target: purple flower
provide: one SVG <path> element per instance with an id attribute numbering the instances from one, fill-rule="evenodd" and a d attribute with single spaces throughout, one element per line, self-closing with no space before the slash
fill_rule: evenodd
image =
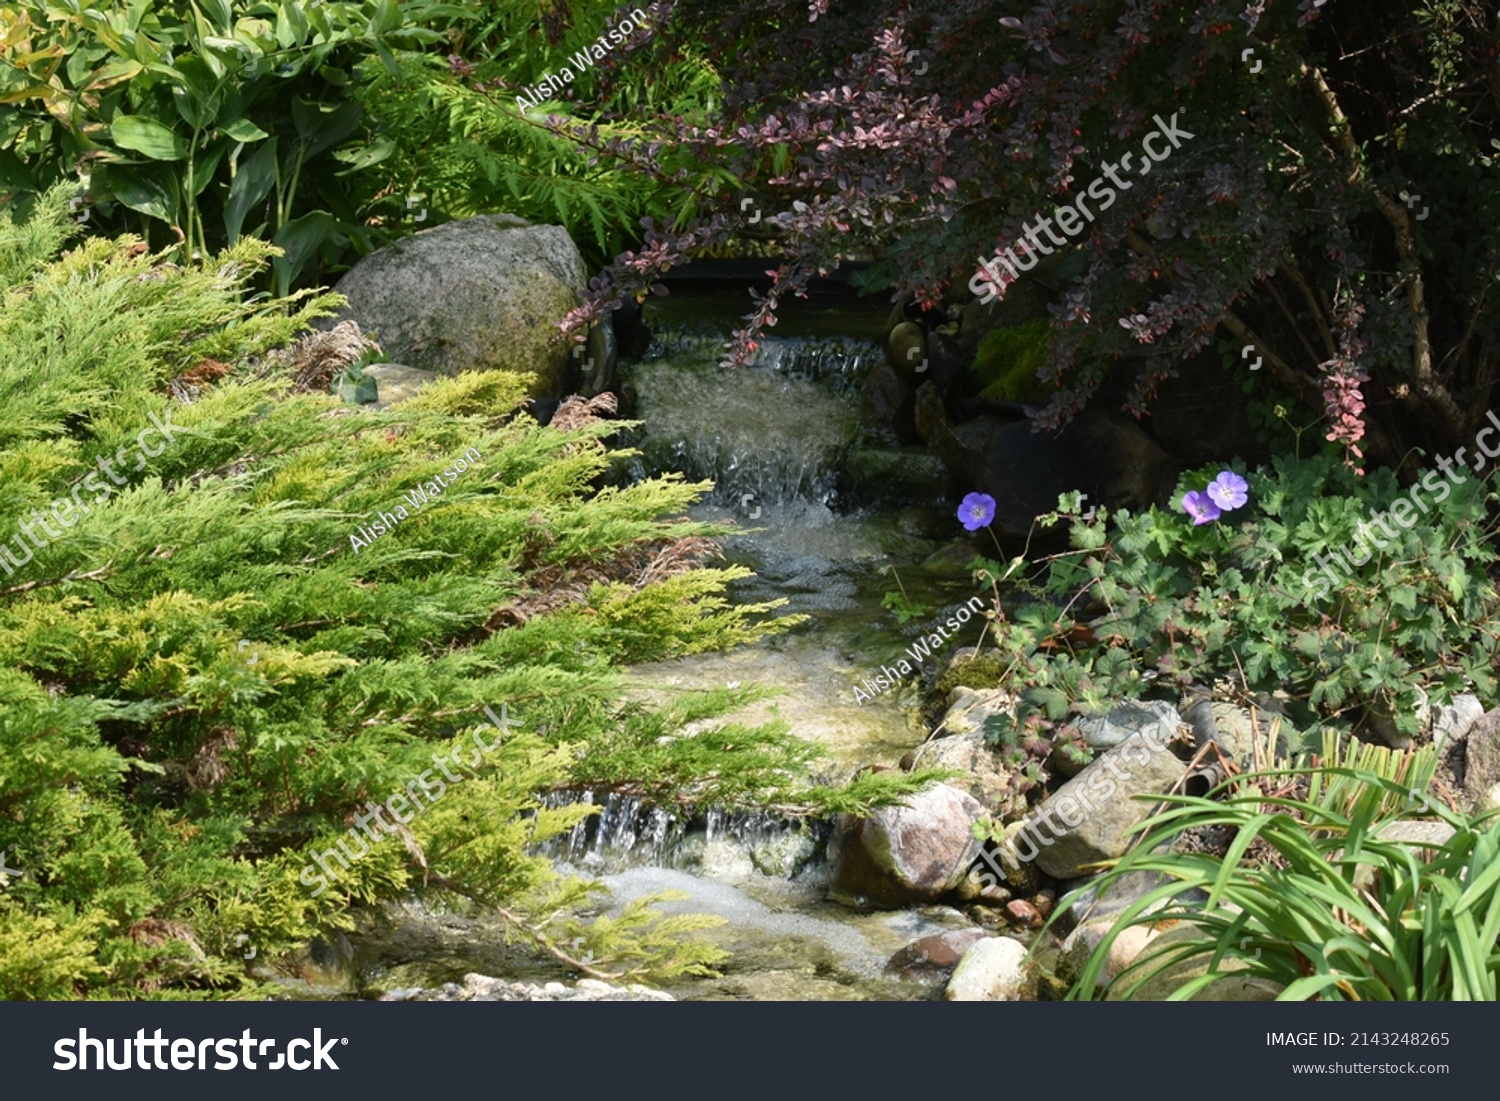
<path id="1" fill-rule="evenodd" d="M 1248 501 L 1248 484 L 1243 478 L 1231 471 L 1223 471 L 1207 488 L 1207 494 L 1214 504 L 1224 511 L 1232 510 L 1242 506 Z"/>
<path id="2" fill-rule="evenodd" d="M 976 531 L 990 524 L 994 518 L 996 509 L 996 500 L 987 494 L 977 493 L 970 493 L 963 499 L 957 514 L 967 531 Z"/>
<path id="3" fill-rule="evenodd" d="M 1194 525 L 1197 526 L 1217 520 L 1221 514 L 1221 510 L 1208 495 L 1199 491 L 1189 491 L 1182 500 L 1182 506 L 1187 513 L 1194 518 Z"/>

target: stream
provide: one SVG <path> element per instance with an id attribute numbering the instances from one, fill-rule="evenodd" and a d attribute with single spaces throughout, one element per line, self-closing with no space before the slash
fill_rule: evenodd
<path id="1" fill-rule="evenodd" d="M 913 686 L 900 686 L 857 705 L 853 689 L 884 664 L 894 664 L 927 621 L 940 621 L 974 592 L 966 566 L 971 556 L 947 499 L 912 505 L 852 504 L 843 465 L 858 432 L 859 385 L 881 352 L 874 338 L 888 307 L 849 298 L 837 307 L 789 308 L 749 368 L 719 369 L 723 339 L 747 306 L 743 293 L 707 290 L 653 301 L 651 349 L 641 362 L 621 362 L 641 426 L 620 441 L 640 450 L 625 476 L 635 478 L 673 469 L 716 486 L 690 513 L 695 519 L 730 520 L 743 529 L 725 540 L 725 557 L 756 572 L 730 589 L 737 602 L 786 601 L 777 614 L 801 614 L 807 620 L 772 639 L 735 651 L 638 666 L 629 670 L 632 692 L 647 699 L 680 690 L 754 683 L 774 686 L 780 694 L 724 718 L 755 724 L 778 716 L 829 753 L 821 781 L 841 782 L 865 765 L 893 766 L 925 737 Z M 972 923 L 947 906 L 866 912 L 826 901 L 826 823 L 798 824 L 767 816 L 713 812 L 688 821 L 623 795 L 604 798 L 604 811 L 547 851 L 560 868 L 598 877 L 611 888 L 614 906 L 669 888 L 687 896 L 662 910 L 717 915 L 726 923 L 703 934 L 731 955 L 719 977 L 682 979 L 666 988 L 678 998 L 765 1000 L 926 999 L 942 989 L 898 979 L 883 971 L 889 956 L 914 939 Z M 499 925 L 471 915 L 436 913 L 414 904 L 390 912 L 388 925 L 326 946 L 306 977 L 316 989 L 353 985 L 364 994 L 458 980 L 468 971 L 531 981 L 568 980 L 555 966 L 503 941 Z M 927 616 L 903 628 L 881 598 L 898 587 L 893 567 L 908 597 L 927 607 Z"/>

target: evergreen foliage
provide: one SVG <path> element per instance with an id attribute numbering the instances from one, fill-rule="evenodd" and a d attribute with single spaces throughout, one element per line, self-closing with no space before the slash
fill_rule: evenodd
<path id="1" fill-rule="evenodd" d="M 261 961 L 296 949 L 321 930 L 352 925 L 352 908 L 426 887 L 499 909 L 515 933 L 597 975 L 665 977 L 710 966 L 716 952 L 689 936 L 704 921 L 634 906 L 610 920 L 583 918 L 598 898 L 594 884 L 561 878 L 528 847 L 570 827 L 592 808 L 543 806 L 544 792 L 603 781 L 748 807 L 771 804 L 817 813 L 871 806 L 921 786 L 921 775 L 830 791 L 806 780 L 814 753 L 782 728 L 715 727 L 730 694 L 689 695 L 662 713 L 627 705 L 618 665 L 738 645 L 777 629 L 765 606 L 730 606 L 722 588 L 742 571 L 704 566 L 719 528 L 678 518 L 705 486 L 665 476 L 624 488 L 594 488 L 610 461 L 605 423 L 563 432 L 514 414 L 528 380 L 501 372 L 445 379 L 393 410 L 371 411 L 298 390 L 282 372 L 250 369 L 248 358 L 284 344 L 337 301 L 320 293 L 276 301 L 243 293 L 273 250 L 252 237 L 199 264 L 169 264 L 130 238 L 93 238 L 53 260 L 70 227 L 66 187 L 45 194 L 26 223 L 0 215 L 0 394 L 0 538 L 34 553 L 0 578 L 0 848 L 23 874 L 0 888 L 0 998 L 193 997 L 253 990 L 236 937 L 249 936 Z M 313 892 L 313 857 L 355 837 L 353 815 L 433 772 L 434 753 L 467 753 L 475 765 L 389 837 Z M 70 497 L 88 509 L 37 548 L 16 532 L 34 511 Z M 349 536 L 401 504 L 409 514 L 356 553 Z M 481 710 L 504 707 L 516 726 L 479 760 L 475 738 L 496 739 Z M 101 496 L 95 461 L 122 453 L 138 457 Z M 135 447 L 154 414 L 176 438 L 148 458 Z M 450 484 L 419 509 L 406 494 L 442 476 Z M 444 475 L 465 452 L 482 456 L 466 474 Z M 558 947 L 581 938 L 587 962 Z"/>

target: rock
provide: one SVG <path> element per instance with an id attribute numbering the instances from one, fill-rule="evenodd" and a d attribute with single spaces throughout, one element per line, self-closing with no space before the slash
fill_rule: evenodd
<path id="1" fill-rule="evenodd" d="M 1175 477 L 1175 468 L 1169 457 L 1142 429 L 1129 420 L 1086 410 L 1056 432 L 1035 433 L 1028 422 L 1008 423 L 991 437 L 974 480 L 977 489 L 997 499 L 997 512 L 994 527 L 999 537 L 1023 539 L 1030 534 L 1035 517 L 1057 509 L 1059 495 L 1080 490 L 1090 495 L 1084 506 L 1099 505 L 1138 512 L 1167 498 Z"/>
<path id="2" fill-rule="evenodd" d="M 1012 897 L 1011 891 L 1005 887 L 997 885 L 990 885 L 983 888 L 975 900 L 978 905 L 987 906 L 992 908 L 1003 909 Z"/>
<path id="3" fill-rule="evenodd" d="M 832 877 L 830 896 L 839 901 L 893 908 L 916 902 L 934 901 L 956 889 L 980 851 L 972 832 L 973 824 L 985 815 L 985 808 L 970 795 L 946 784 L 938 784 L 907 798 L 908 805 L 877 808 L 867 819 L 840 814 L 829 843 L 829 861 Z"/>
<path id="4" fill-rule="evenodd" d="M 1373 836 L 1377 841 L 1409 843 L 1423 846 L 1414 854 L 1423 864 L 1436 858 L 1437 852 L 1454 836 L 1455 828 L 1442 820 L 1415 820 L 1401 819 L 1387 822 L 1376 828 Z M 1360 863 L 1355 868 L 1352 883 L 1356 889 L 1367 890 L 1373 885 L 1377 865 Z"/>
<path id="5" fill-rule="evenodd" d="M 378 397 L 372 408 L 382 409 L 412 397 L 423 388 L 441 376 L 434 372 L 411 367 L 402 364 L 386 362 L 368 365 L 362 369 L 365 375 L 375 380 Z"/>
<path id="6" fill-rule="evenodd" d="M 1007 921 L 1013 925 L 1021 928 L 1032 929 L 1040 928 L 1046 920 L 1035 905 L 1025 900 L 1016 899 L 1006 904 L 1004 910 Z"/>
<path id="7" fill-rule="evenodd" d="M 1254 466 L 1270 459 L 1268 444 L 1258 438 L 1249 403 L 1265 399 L 1258 393 L 1249 393 L 1234 371 L 1226 370 L 1218 354 L 1204 353 L 1175 362 L 1173 377 L 1160 379 L 1151 406 L 1150 424 L 1154 438 L 1186 470 L 1239 456 Z M 1207 408 L 1215 411 L 1212 417 L 1203 415 Z"/>
<path id="8" fill-rule="evenodd" d="M 1169 750 L 1138 733 L 1105 753 L 1031 811 L 1011 845 L 1018 859 L 1024 862 L 1034 860 L 1042 871 L 1058 879 L 1069 879 L 1084 874 L 1086 866 L 1121 856 L 1135 843 L 1129 831 L 1152 813 L 1153 802 L 1133 797 L 1166 793 L 1183 777 L 1187 767 Z"/>
<path id="9" fill-rule="evenodd" d="M 909 321 L 902 321 L 893 327 L 887 338 L 887 363 L 904 379 L 913 385 L 920 380 L 930 366 L 925 333 L 920 325 Z"/>
<path id="10" fill-rule="evenodd" d="M 380 1001 L 437 1001 L 442 1002 L 465 1001 L 645 1001 L 668 1002 L 675 1001 L 672 995 L 640 985 L 619 986 L 589 978 L 580 979 L 572 989 L 561 983 L 550 982 L 543 985 L 521 982 L 511 982 L 474 973 L 465 974 L 462 984 L 448 983 L 438 988 L 427 990 L 416 988 L 388 992 L 381 997 Z"/>
<path id="11" fill-rule="evenodd" d="M 1479 699 L 1471 694 L 1461 693 L 1454 695 L 1450 704 L 1439 704 L 1434 702 L 1429 705 L 1429 725 L 1434 743 L 1441 747 L 1455 743 L 1466 738 L 1474 726 L 1484 715 L 1484 708 Z"/>
<path id="12" fill-rule="evenodd" d="M 552 344 L 553 326 L 578 305 L 588 277 L 580 254 L 562 226 L 533 226 L 511 215 L 497 214 L 463 219 L 422 231 L 363 257 L 334 287 L 350 301 L 334 321 L 353 317 L 393 360 L 449 377 L 467 370 L 501 370 L 533 373 L 533 395 L 559 395 L 574 391 L 584 372 L 562 344 Z"/>
<path id="13" fill-rule="evenodd" d="M 1015 894 L 1032 895 L 1040 886 L 1040 873 L 1030 859 L 1021 859 L 1021 851 L 1017 846 L 1017 839 L 1028 824 L 1024 819 L 1007 824 L 1004 831 L 1004 842 L 998 846 L 983 846 L 980 855 L 980 863 L 975 866 L 987 886 L 1005 883 Z"/>
<path id="14" fill-rule="evenodd" d="M 1030 422 L 987 415 L 957 424 L 950 423 L 941 395 L 928 383 L 917 391 L 916 423 L 919 436 L 930 445 L 961 484 L 970 485 L 996 499 L 997 509 L 992 528 L 1001 539 L 1024 540 L 1030 534 L 1035 517 L 1056 510 L 1060 494 L 1080 491 L 1088 494 L 1084 509 L 1098 504 L 1137 511 L 1167 499 L 1176 471 L 1167 454 L 1134 423 L 1126 419 L 1087 410 L 1056 431 L 1033 432 Z"/>
<path id="15" fill-rule="evenodd" d="M 1377 828 L 1374 835 L 1379 841 L 1422 844 L 1425 848 L 1426 859 L 1432 859 L 1432 850 L 1440 849 L 1454 836 L 1455 828 L 1446 822 L 1435 820 L 1398 820 L 1385 823 Z"/>
<path id="16" fill-rule="evenodd" d="M 1009 937 L 987 937 L 972 944 L 959 962 L 945 990 L 945 999 L 952 1001 L 1018 1001 L 1031 999 L 1034 987 L 1025 970 L 1027 947 Z"/>
<path id="17" fill-rule="evenodd" d="M 752 843 L 749 847 L 749 855 L 756 869 L 768 876 L 790 879 L 817 854 L 817 842 L 804 827 L 778 833 L 769 838 Z"/>
<path id="18" fill-rule="evenodd" d="M 983 735 L 986 722 L 993 715 L 1004 713 L 1014 716 L 1016 700 L 1014 695 L 1002 689 L 975 689 L 961 685 L 953 688 L 949 694 L 947 710 L 934 735 L 938 738 L 975 734 Z M 954 665 L 960 661 L 962 655 L 955 654 Z"/>
<path id="19" fill-rule="evenodd" d="M 911 771 L 919 768 L 954 769 L 966 774 L 965 778 L 954 778 L 947 782 L 962 788 L 991 811 L 1001 811 L 1010 804 L 1009 773 L 1005 770 L 997 753 L 986 744 L 982 735 L 976 732 L 968 732 L 957 736 L 940 738 L 925 743 L 913 752 Z"/>
<path id="20" fill-rule="evenodd" d="M 1497 783 L 1486 792 L 1475 804 L 1474 810 L 1475 814 L 1485 814 L 1500 808 L 1500 783 Z"/>
<path id="21" fill-rule="evenodd" d="M 915 394 L 914 422 L 919 439 L 932 448 L 949 470 L 966 483 L 972 482 L 983 457 L 988 451 L 994 437 L 1006 427 L 1018 423 L 1015 419 L 995 416 L 981 416 L 955 424 L 951 420 L 941 391 L 933 381 L 920 384 Z"/>
<path id="22" fill-rule="evenodd" d="M 876 433 L 889 433 L 904 445 L 918 442 L 915 419 L 915 400 L 913 390 L 889 363 L 880 362 L 873 365 L 861 389 L 860 424 Z"/>
<path id="23" fill-rule="evenodd" d="M 1050 916 L 1056 903 L 1056 892 L 1049 888 L 1044 888 L 1036 893 L 1031 900 L 1036 909 L 1044 919 Z"/>
<path id="24" fill-rule="evenodd" d="M 946 981 L 968 949 L 976 942 L 986 938 L 980 929 L 969 928 L 950 931 L 922 938 L 907 945 L 895 953 L 886 964 L 885 971 L 897 974 L 906 979 L 922 981 Z"/>
<path id="25" fill-rule="evenodd" d="M 1181 719 L 1176 709 L 1168 702 L 1152 700 L 1126 700 L 1117 704 L 1105 715 L 1086 716 L 1073 721 L 1089 748 L 1097 751 L 1113 748 L 1134 734 L 1141 733 L 1152 739 L 1156 744 L 1164 746 L 1176 736 Z"/>
<path id="26" fill-rule="evenodd" d="M 1469 728 L 1465 753 L 1464 794 L 1469 802 L 1477 805 L 1500 781 L 1500 707 L 1482 716 Z"/>
<path id="27" fill-rule="evenodd" d="M 1192 996 L 1191 1001 L 1272 1001 L 1284 988 L 1271 981 L 1247 975 L 1226 974 Z M 1188 982 L 1206 974 L 1212 952 L 1165 965 L 1161 973 L 1147 980 L 1132 997 L 1132 1001 L 1164 1001 Z M 1151 937 L 1133 961 L 1144 969 L 1149 967 L 1153 959 L 1180 951 L 1185 942 L 1204 939 L 1202 933 L 1192 924 L 1178 923 Z M 1242 971 L 1248 964 L 1235 957 L 1227 957 L 1220 961 L 1219 972 Z M 1110 1000 L 1120 1000 L 1124 992 L 1113 988 L 1106 996 Z M 1124 984 L 1131 985 L 1138 981 L 1143 971 L 1125 977 Z"/>
<path id="28" fill-rule="evenodd" d="M 941 499 L 948 495 L 949 475 L 941 460 L 921 448 L 890 450 L 856 447 L 850 451 L 845 461 L 845 469 L 852 492 L 862 501 L 873 501 L 891 504 L 920 504 Z"/>
<path id="29" fill-rule="evenodd" d="M 1071 903 L 1068 909 L 1068 917 L 1074 922 L 1080 924 L 1118 915 L 1138 899 L 1171 881 L 1164 874 L 1152 872 L 1129 872 L 1118 877 L 1101 889 L 1102 875 L 1094 878 Z M 1206 900 L 1206 892 L 1195 890 L 1178 896 L 1185 900 L 1199 898 Z M 1158 910 L 1168 904 L 1167 900 L 1161 900 L 1151 905 L 1146 912 Z"/>
<path id="30" fill-rule="evenodd" d="M 1113 928 L 1113 919 L 1090 920 L 1076 927 L 1063 941 L 1058 969 L 1073 984 L 1081 977 L 1088 961 Z M 1096 989 L 1106 986 L 1125 970 L 1159 934 L 1159 930 L 1147 925 L 1134 925 L 1121 930 L 1111 944 L 1104 963 L 1095 985 Z"/>

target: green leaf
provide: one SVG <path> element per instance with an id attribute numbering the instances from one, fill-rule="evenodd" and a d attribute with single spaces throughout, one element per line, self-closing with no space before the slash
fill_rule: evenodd
<path id="1" fill-rule="evenodd" d="M 296 2 L 283 2 L 278 11 L 275 30 L 276 40 L 282 49 L 289 49 L 304 42 L 309 28 L 300 4 Z"/>
<path id="2" fill-rule="evenodd" d="M 275 235 L 274 242 L 284 250 L 284 255 L 274 262 L 275 273 L 283 291 L 293 283 L 307 263 L 324 243 L 335 236 L 337 223 L 329 212 L 318 210 L 284 223 Z"/>
<path id="3" fill-rule="evenodd" d="M 185 159 L 188 153 L 188 145 L 182 138 L 160 122 L 146 116 L 119 116 L 110 124 L 111 138 L 116 145 L 142 154 L 154 160 L 163 161 L 176 161 Z"/>
<path id="4" fill-rule="evenodd" d="M 188 182 L 188 195 L 194 199 L 205 190 L 212 181 L 229 146 L 228 141 L 219 141 L 209 148 L 200 150 L 193 160 L 191 178 Z"/>
<path id="5" fill-rule="evenodd" d="M 30 191 L 36 187 L 35 181 L 20 158 L 9 149 L 0 149 L 0 188 L 18 191 Z"/>
<path id="6" fill-rule="evenodd" d="M 247 118 L 239 117 L 232 120 L 221 127 L 223 133 L 236 141 L 248 144 L 264 139 L 270 135 Z"/>
<path id="7" fill-rule="evenodd" d="M 95 176 L 97 186 L 99 182 L 119 202 L 129 208 L 171 225 L 180 224 L 175 184 L 169 179 L 164 179 L 147 166 L 111 165 Z"/>
<path id="8" fill-rule="evenodd" d="M 350 367 L 335 380 L 334 391 L 341 400 L 354 404 L 368 404 L 378 401 L 378 396 L 376 380 Z"/>
<path id="9" fill-rule="evenodd" d="M 349 168 L 342 170 L 339 175 L 356 172 L 371 167 L 384 161 L 396 151 L 396 144 L 392 139 L 380 138 L 361 148 L 347 149 L 336 151 L 333 155 L 335 159 L 347 164 Z"/>
<path id="10" fill-rule="evenodd" d="M 232 243 L 239 238 L 245 218 L 251 208 L 265 199 L 277 177 L 277 139 L 273 137 L 258 149 L 250 158 L 240 165 L 234 175 L 224 213 L 224 223 L 228 240 Z"/>
<path id="11" fill-rule="evenodd" d="M 363 117 L 363 108 L 358 101 L 347 101 L 332 107 L 300 98 L 293 100 L 292 110 L 293 120 L 305 146 L 303 153 L 304 160 L 310 160 L 325 150 L 344 141 L 357 129 Z"/>

